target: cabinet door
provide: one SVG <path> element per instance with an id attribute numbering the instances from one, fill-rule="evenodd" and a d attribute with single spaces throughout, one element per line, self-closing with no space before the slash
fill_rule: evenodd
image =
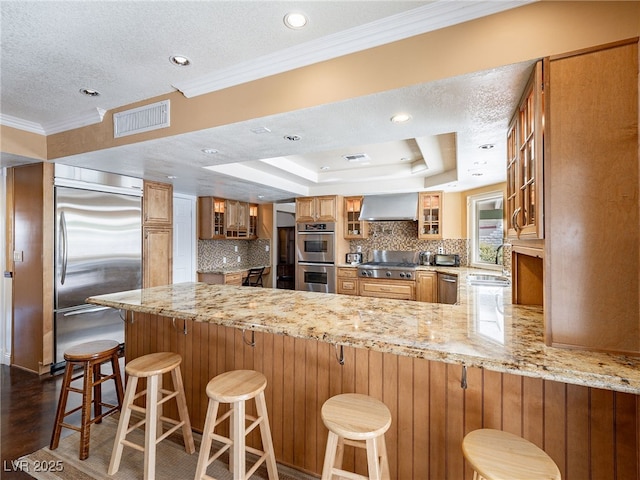
<path id="1" fill-rule="evenodd" d="M 321 197 L 316 197 L 315 202 L 315 216 L 317 221 L 328 222 L 336 222 L 337 206 L 337 196 L 323 196 Z"/>
<path id="2" fill-rule="evenodd" d="M 423 239 L 442 239 L 442 200 L 443 196 L 442 192 L 423 192 L 419 194 L 418 238 Z"/>
<path id="3" fill-rule="evenodd" d="M 383 298 L 409 300 L 415 300 L 415 282 L 399 280 L 399 281 L 380 279 L 360 279 L 358 289 L 360 296 Z"/>
<path id="4" fill-rule="evenodd" d="M 173 189 L 171 184 L 145 181 L 143 193 L 143 221 L 145 225 L 160 225 L 171 226 L 173 213 Z"/>
<path id="5" fill-rule="evenodd" d="M 200 239 L 220 239 L 224 238 L 225 226 L 225 201 L 212 197 L 198 197 L 198 215 L 199 219 L 198 230 Z"/>
<path id="6" fill-rule="evenodd" d="M 315 211 L 314 207 L 315 201 L 314 197 L 307 197 L 303 198 L 296 198 L 296 222 L 311 222 L 315 221 Z"/>
<path id="7" fill-rule="evenodd" d="M 254 239 L 258 236 L 257 232 L 258 224 L 258 211 L 259 209 L 257 204 L 248 204 L 248 234 L 249 238 Z"/>
<path id="8" fill-rule="evenodd" d="M 437 299 L 437 276 L 436 272 L 426 272 L 420 271 L 416 273 L 416 301 L 436 303 Z"/>
<path id="9" fill-rule="evenodd" d="M 536 65 L 519 106 L 509 128 L 507 140 L 507 195 L 508 235 L 513 238 L 532 239 L 544 239 L 543 220 L 543 123 L 544 115 L 543 92 L 543 64 L 540 60 Z"/>
<path id="10" fill-rule="evenodd" d="M 172 254 L 173 253 L 172 244 L 173 232 L 171 228 L 151 227 L 143 227 L 143 288 L 148 288 L 156 286 L 167 285 L 172 283 L 172 265 L 173 261 Z"/>
<path id="11" fill-rule="evenodd" d="M 368 222 L 359 220 L 363 198 L 361 195 L 356 197 L 344 197 L 344 213 L 343 217 L 344 221 L 344 239 L 363 239 L 368 237 Z"/>

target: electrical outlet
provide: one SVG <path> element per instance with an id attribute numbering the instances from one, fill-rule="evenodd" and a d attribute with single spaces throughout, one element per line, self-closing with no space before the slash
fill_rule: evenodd
<path id="1" fill-rule="evenodd" d="M 227 258 L 225 257 L 222 258 L 222 263 L 225 264 L 227 263 Z"/>
<path id="2" fill-rule="evenodd" d="M 240 263 L 241 261 L 241 256 L 237 256 L 237 262 Z"/>
<path id="3" fill-rule="evenodd" d="M 265 245 L 265 252 L 269 252 L 270 248 L 269 245 Z"/>
<path id="4" fill-rule="evenodd" d="M 23 251 L 14 251 L 13 256 L 13 261 L 16 262 L 23 262 Z"/>
<path id="5" fill-rule="evenodd" d="M 358 245 L 356 248 L 356 252 L 359 253 L 363 252 L 362 251 L 362 247 Z"/>
<path id="6" fill-rule="evenodd" d="M 238 252 L 238 247 L 236 244 L 234 247 L 234 252 L 238 253 L 236 252 Z"/>
<path id="7" fill-rule="evenodd" d="M 443 246 L 439 246 L 438 249 L 438 254 L 444 254 L 444 248 Z"/>

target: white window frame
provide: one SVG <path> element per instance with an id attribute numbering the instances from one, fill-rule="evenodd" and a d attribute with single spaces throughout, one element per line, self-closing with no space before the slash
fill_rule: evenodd
<path id="1" fill-rule="evenodd" d="M 493 191 L 475 195 L 470 195 L 467 199 L 467 212 L 468 224 L 467 228 L 468 236 L 470 241 L 469 246 L 469 266 L 477 268 L 488 269 L 492 269 L 502 271 L 504 265 L 500 264 L 495 265 L 482 262 L 478 262 L 476 257 L 478 238 L 476 206 L 477 203 L 483 201 L 498 197 L 503 198 L 503 233 L 502 237 L 505 238 L 505 225 L 504 212 L 505 200 L 503 191 Z"/>

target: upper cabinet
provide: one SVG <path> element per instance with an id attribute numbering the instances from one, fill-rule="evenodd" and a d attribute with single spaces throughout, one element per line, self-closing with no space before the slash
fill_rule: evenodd
<path id="1" fill-rule="evenodd" d="M 443 196 L 442 192 L 422 192 L 419 194 L 418 213 L 418 238 L 423 239 L 442 239 L 442 212 Z"/>
<path id="2" fill-rule="evenodd" d="M 368 237 L 368 222 L 359 220 L 363 198 L 362 196 L 344 197 L 344 239 L 363 239 Z"/>
<path id="3" fill-rule="evenodd" d="M 507 200 L 506 204 L 508 228 L 507 234 L 509 238 L 532 239 L 544 239 L 543 210 L 543 136 L 544 114 L 543 91 L 543 64 L 540 60 L 536 65 L 517 110 L 510 124 L 507 139 Z"/>
<path id="4" fill-rule="evenodd" d="M 225 226 L 225 234 L 226 238 L 248 238 L 249 232 L 249 205 L 248 203 L 231 200 L 227 200 L 225 204 L 225 211 L 226 217 Z"/>
<path id="5" fill-rule="evenodd" d="M 225 239 L 225 200 L 212 197 L 198 197 L 199 239 Z"/>
<path id="6" fill-rule="evenodd" d="M 173 208 L 172 210 L 173 201 L 173 188 L 171 184 L 145 181 L 143 193 L 143 221 L 144 225 L 155 225 L 172 226 Z"/>
<path id="7" fill-rule="evenodd" d="M 296 222 L 335 222 L 337 214 L 337 196 L 320 196 L 318 197 L 308 197 L 296 198 Z"/>
<path id="8" fill-rule="evenodd" d="M 198 197 L 199 238 L 207 240 L 216 239 L 254 239 L 258 237 L 258 205 L 232 200 L 228 200 L 212 197 Z"/>

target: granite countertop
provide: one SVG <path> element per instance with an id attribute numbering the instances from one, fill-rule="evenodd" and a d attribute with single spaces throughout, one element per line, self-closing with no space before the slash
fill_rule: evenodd
<path id="1" fill-rule="evenodd" d="M 104 295 L 88 298 L 90 303 L 139 312 L 204 322 L 210 322 L 231 327 L 303 338 L 444 362 L 484 368 L 496 371 L 624 392 L 640 393 L 640 358 L 635 357 L 546 347 L 543 342 L 543 313 L 541 307 L 512 305 L 510 287 L 467 286 L 466 275 L 480 270 L 463 268 L 445 269 L 459 275 L 459 304 L 451 305 L 274 289 L 186 283 Z"/>

